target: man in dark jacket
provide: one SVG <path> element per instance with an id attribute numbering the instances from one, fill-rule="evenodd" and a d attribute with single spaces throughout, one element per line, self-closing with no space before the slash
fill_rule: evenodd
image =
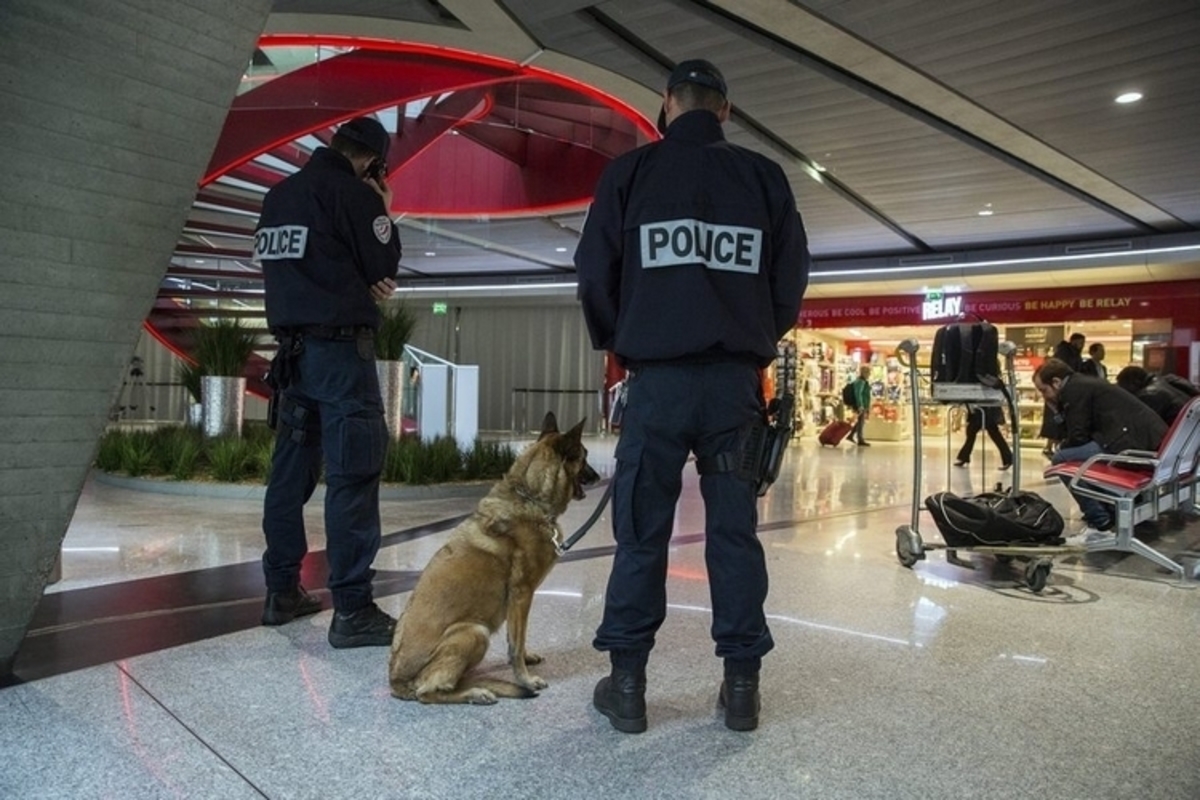
<path id="1" fill-rule="evenodd" d="M 1068 339 L 1060 341 L 1055 347 L 1052 358 L 1062 361 L 1074 372 L 1080 372 L 1083 365 L 1082 352 L 1087 339 L 1084 334 L 1075 332 Z M 1064 433 L 1051 407 L 1047 404 L 1044 408 L 1042 425 L 1038 435 L 1048 441 L 1043 453 L 1048 457 L 1053 457 L 1054 450 L 1059 444 L 1063 438 Z"/>
<path id="2" fill-rule="evenodd" d="M 277 626 L 321 610 L 320 602 L 306 593 L 299 581 L 301 563 L 308 549 L 302 509 L 313 493 L 324 462 L 326 551 L 329 564 L 328 585 L 335 610 L 327 638 L 333 647 L 389 646 L 395 621 L 373 603 L 371 565 L 381 543 L 378 491 L 387 439 L 372 339 L 381 319 L 375 302 L 391 295 L 401 252 L 399 238 L 387 211 L 393 195 L 384 178 L 389 135 L 376 119 L 362 116 L 342 124 L 328 147 L 317 148 L 304 168 L 280 182 L 267 193 L 255 238 L 255 260 L 263 265 L 267 321 L 281 346 L 270 371 L 277 386 L 277 435 L 264 505 L 263 528 L 266 540 L 263 564 L 267 593 L 261 623 Z"/>
<path id="3" fill-rule="evenodd" d="M 1080 462 L 1101 452 L 1113 454 L 1132 449 L 1148 451 L 1157 450 L 1168 428 L 1160 417 L 1135 397 L 1117 386 L 1090 376 L 1080 375 L 1060 360 L 1052 358 L 1042 364 L 1033 374 L 1033 383 L 1049 406 L 1063 418 L 1064 440 L 1052 458 L 1052 463 Z M 1090 497 L 1074 495 L 1083 513 L 1086 526 L 1079 536 L 1083 541 L 1100 536 L 1114 525 L 1110 506 Z"/>
<path id="4" fill-rule="evenodd" d="M 758 680 L 761 658 L 774 646 L 762 607 L 767 593 L 766 562 L 756 531 L 756 480 L 736 468 L 746 433 L 761 420 L 763 408 L 759 369 L 772 363 L 778 339 L 795 325 L 810 265 L 804 231 L 787 178 L 775 161 L 727 142 L 720 127 L 730 114 L 724 78 L 716 67 L 704 60 L 682 61 L 670 75 L 664 97 L 665 138 L 616 158 L 601 175 L 575 256 L 582 308 L 594 348 L 612 351 L 630 373 L 613 483 L 613 521 L 617 546 L 595 647 L 608 653 L 613 671 L 596 686 L 593 703 L 619 731 L 634 733 L 645 730 L 645 667 L 667 609 L 665 582 L 675 509 L 688 456 L 695 453 L 706 512 L 706 559 L 713 603 L 712 635 L 726 675 L 718 694 L 728 728 L 747 731 L 757 726 L 759 710 Z"/>
<path id="5" fill-rule="evenodd" d="M 1060 342 L 1056 345 L 1052 357 L 1062 361 L 1075 372 L 1079 372 L 1083 362 L 1082 354 L 1086 341 L 1086 337 L 1083 333 L 1075 332 L 1068 339 Z"/>
<path id="6" fill-rule="evenodd" d="M 1168 379 L 1176 376 L 1159 376 L 1149 372 L 1141 367 L 1132 365 L 1122 369 L 1117 376 L 1117 385 L 1135 396 L 1158 414 L 1169 427 L 1194 394 L 1187 392 L 1178 382 L 1186 383 L 1181 378 L 1175 377 L 1176 383 Z"/>

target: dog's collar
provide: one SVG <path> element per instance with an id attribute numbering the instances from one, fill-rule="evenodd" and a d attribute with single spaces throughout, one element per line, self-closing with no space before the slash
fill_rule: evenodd
<path id="1" fill-rule="evenodd" d="M 550 514 L 545 504 L 531 493 L 527 491 L 520 484 L 514 484 L 512 488 L 515 494 L 542 510 L 545 517 L 552 524 L 556 522 L 556 515 Z"/>

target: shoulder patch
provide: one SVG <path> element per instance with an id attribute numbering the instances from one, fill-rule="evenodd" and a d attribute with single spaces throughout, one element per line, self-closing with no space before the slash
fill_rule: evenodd
<path id="1" fill-rule="evenodd" d="M 393 224 L 389 217 L 382 215 L 374 219 L 372 226 L 373 230 L 376 237 L 381 243 L 386 244 L 390 243 L 393 231 Z"/>

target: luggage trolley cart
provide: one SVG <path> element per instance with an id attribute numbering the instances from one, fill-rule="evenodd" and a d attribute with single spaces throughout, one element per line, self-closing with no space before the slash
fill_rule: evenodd
<path id="1" fill-rule="evenodd" d="M 978 552 L 992 555 L 1003 563 L 1018 561 L 1025 563 L 1024 580 L 1032 592 L 1039 593 L 1045 588 L 1051 568 L 1053 555 L 1084 553 L 1085 548 L 1077 546 L 1032 544 L 952 546 L 942 543 L 925 543 L 919 529 L 920 499 L 922 480 L 922 438 L 920 422 L 920 407 L 922 403 L 915 355 L 920 345 L 914 338 L 900 342 L 901 363 L 908 368 L 914 415 L 914 483 L 910 523 L 896 528 L 896 552 L 901 565 L 911 567 L 931 550 L 946 549 L 948 563 L 973 570 L 977 567 L 973 562 L 959 558 L 958 551 Z M 1000 343 L 999 351 L 1004 360 L 1007 391 L 978 384 L 936 383 L 932 384 L 932 404 L 970 403 L 976 405 L 1002 405 L 1008 408 L 1013 434 L 1012 492 L 1018 491 L 1021 471 L 1018 415 L 1015 398 L 1016 382 L 1014 364 L 1015 345 L 1007 341 Z"/>

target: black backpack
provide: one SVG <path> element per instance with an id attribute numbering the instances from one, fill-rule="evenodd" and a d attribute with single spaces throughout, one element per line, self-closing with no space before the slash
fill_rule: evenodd
<path id="1" fill-rule="evenodd" d="M 842 392 L 842 400 L 845 407 L 857 410 L 857 399 L 855 389 L 855 382 L 853 381 L 844 386 Z"/>
<path id="2" fill-rule="evenodd" d="M 931 357 L 931 378 L 934 383 L 978 383 L 994 388 L 1001 386 L 998 348 L 999 344 L 998 330 L 988 322 L 950 324 L 939 328 L 935 334 Z"/>
<path id="3" fill-rule="evenodd" d="M 926 498 L 925 503 L 947 545 L 953 547 L 967 547 L 979 545 L 1002 546 L 1012 544 L 1056 545 L 1062 543 L 1064 520 L 1055 507 L 1035 492 L 1020 491 L 1010 492 L 987 492 L 968 497 L 960 497 L 950 492 L 940 492 Z"/>

